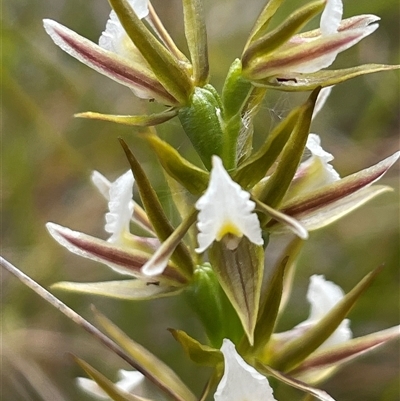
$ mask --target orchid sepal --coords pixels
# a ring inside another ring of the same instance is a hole
[[[365,28],[359,28],[352,30],[339,32],[326,37],[321,37],[316,39],[311,42],[307,42],[281,51],[274,56],[261,56],[257,58],[243,70],[245,78],[255,82],[270,77],[274,77],[281,79],[293,80],[292,73],[303,73],[308,74],[315,73],[324,68],[331,65],[337,54],[356,44],[365,37],[373,33],[378,27],[376,24]]]
[[[75,231],[69,229],[53,223],[47,223],[46,226],[53,238],[71,252],[80,256],[105,264],[120,274],[126,274],[150,282],[154,282],[158,280],[171,280],[179,286],[185,283],[186,279],[176,272],[173,264],[169,263],[162,276],[150,279],[140,272],[144,263],[148,261],[151,256],[149,253],[113,244],[109,242]]]
[[[94,295],[105,297],[110,297],[115,299],[132,300],[146,300],[175,295],[182,291],[183,286],[174,286],[169,283],[162,282],[155,280],[147,280],[136,279],[134,280],[125,280],[98,282],[57,282],[51,286],[52,289],[79,293],[83,294]]]
[[[209,179],[209,173],[191,163],[180,155],[177,150],[167,143],[159,138],[157,135],[147,134],[143,137],[150,145],[156,154],[166,173],[178,182],[191,193],[195,195],[199,195],[205,191],[207,187]]]
[[[194,89],[194,86],[185,69],[180,66],[179,62],[153,35],[147,28],[134,11],[127,0],[110,0],[111,5],[127,34],[150,66],[157,79],[168,92],[178,101],[181,106],[188,104]]]
[[[335,401],[329,394],[322,390],[313,387],[307,383],[299,380],[272,368],[271,367],[261,363],[260,361],[256,360],[255,363],[255,367],[261,372],[267,376],[271,376],[287,385],[305,392],[313,397],[317,398],[321,401]]]
[[[71,30],[56,22],[45,18],[43,22],[46,31],[57,46],[75,58],[102,74],[125,86],[131,88],[138,97],[149,99],[155,98],[160,103],[172,106],[178,106],[179,102],[176,98],[166,91],[153,73],[139,64],[126,59],[114,53],[104,49]]]
[[[331,336],[342,322],[355,303],[372,283],[383,268],[379,267],[367,275],[348,293],[321,319],[314,324],[304,330],[301,335],[295,335],[293,339],[289,341],[284,341],[280,346],[272,340],[268,347],[269,351],[266,354],[266,363],[272,367],[281,371],[286,372],[291,371],[299,365]]]
[[[314,107],[319,94],[320,88],[316,88],[311,94],[302,108],[302,112],[299,117],[288,140],[283,149],[275,170],[271,175],[266,182],[261,184],[255,195],[260,201],[273,208],[278,208],[284,197],[290,185],[298,167],[305,147],[307,143]]]
[[[400,68],[400,65],[370,64],[365,64],[358,66],[344,69],[334,70],[323,70],[312,73],[297,73],[283,74],[280,76],[275,76],[256,81],[256,85],[262,87],[290,92],[307,91],[313,90],[318,87],[327,87],[339,84],[353,78],[364,75],[384,71],[396,70]]]
[[[251,42],[244,52],[242,56],[244,75],[248,77],[249,70],[251,71],[253,63],[256,64],[259,58],[268,58],[270,54],[277,50],[279,51],[279,47],[290,40],[293,36],[296,33],[316,15],[322,11],[326,3],[326,0],[318,0],[308,4],[297,10],[291,15],[279,26],[271,32],[267,33],[256,40]]]
[[[191,360],[197,364],[211,367],[215,367],[223,361],[223,356],[219,350],[204,344],[202,344],[198,341],[190,336],[185,332],[181,330],[169,329],[170,332],[178,343],[181,345],[185,353]]]
[[[400,152],[397,152],[391,156],[372,166],[327,185],[284,202],[279,210],[284,213],[295,218],[309,230],[313,230],[324,226],[334,221],[358,207],[374,197],[391,189],[385,186],[370,186],[375,182],[380,179],[397,160],[400,156]],[[277,223],[271,221],[267,226],[272,227]]]
[[[254,344],[254,332],[257,321],[263,276],[264,264],[264,254],[262,246],[254,245],[244,236],[234,250],[228,249],[224,243],[220,242],[215,242],[208,251],[210,262],[221,286],[231,303],[240,319],[250,345]]]
[[[178,109],[172,108],[162,112],[148,115],[120,115],[104,114],[96,112],[86,112],[78,113],[74,114],[74,117],[79,118],[93,119],[98,120],[116,123],[124,125],[143,127],[153,126],[161,124],[169,120],[178,115]]]
[[[315,352],[296,368],[289,372],[289,374],[311,383],[317,383],[338,370],[344,364],[364,355],[368,352],[372,351],[381,346],[400,337],[400,326],[394,326],[394,327],[376,332],[360,337],[348,340],[348,341]]]
[[[148,217],[160,241],[162,242],[172,235],[174,229],[165,214],[161,204],[157,195],[146,175],[142,167],[125,142],[125,141],[120,138],[120,142],[133,172],[142,202]],[[180,242],[171,256],[172,261],[175,261],[177,266],[184,270],[186,275],[190,276],[194,269],[192,258],[187,248],[183,242]]]

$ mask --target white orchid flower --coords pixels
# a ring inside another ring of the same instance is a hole
[[[285,82],[295,76],[293,86],[300,79],[299,74],[312,74],[330,66],[335,60],[338,54],[353,46],[367,36],[373,33],[378,27],[377,21],[381,19],[374,15],[361,15],[342,20],[343,8],[342,0],[327,0],[321,16],[319,29],[294,35],[285,43],[278,47],[271,53],[267,52],[260,54],[256,51],[258,44],[256,40],[244,53],[243,58],[246,75],[251,79],[256,80],[274,77]],[[286,25],[282,24],[281,28],[284,31]],[[266,40],[271,38],[266,34]],[[277,36],[281,33],[278,29]]]
[[[242,357],[236,352],[234,344],[229,339],[224,339],[221,351],[224,357],[224,374],[214,395],[214,401],[276,401],[273,395],[273,391],[266,377],[262,375],[244,361]]]
[[[332,282],[325,279],[323,275],[314,275],[311,276],[307,294],[307,299],[310,305],[310,310],[309,317],[304,321],[297,325],[290,331],[274,334],[274,338],[279,342],[285,342],[301,335],[305,331],[316,324],[329,313],[332,308],[344,297],[344,292],[339,286]],[[352,338],[352,333],[350,327],[350,319],[344,319],[338,327],[332,334],[317,350],[322,351],[320,350],[344,343]]]
[[[209,186],[203,195],[197,202],[195,206],[199,212],[197,226],[199,231],[198,238],[198,247],[195,252],[201,253],[205,251],[215,240],[219,241],[224,240],[228,248],[235,249],[243,235],[256,245],[263,245],[263,240],[261,234],[260,224],[256,214],[254,213],[255,203],[250,200],[250,194],[242,189],[239,185],[232,180],[223,166],[222,161],[219,157],[213,155],[212,162],[213,166],[210,175]]]

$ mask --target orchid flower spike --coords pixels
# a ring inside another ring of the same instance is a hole
[[[195,206],[198,211],[199,209],[197,227],[199,231],[198,238],[198,247],[195,252],[202,253],[215,241],[219,241],[223,240],[229,249],[236,249],[241,238],[244,235],[252,242],[257,245],[263,245],[260,224],[257,215],[254,213],[255,203],[250,200],[250,194],[242,189],[239,185],[233,181],[223,166],[222,161],[218,156],[213,156],[209,185],[202,197],[200,197]]]
[[[219,384],[214,396],[214,401],[276,401],[273,395],[273,392],[266,377],[262,375],[244,361],[242,357],[236,352],[234,344],[229,339],[224,339],[221,351],[224,357],[224,374]]]

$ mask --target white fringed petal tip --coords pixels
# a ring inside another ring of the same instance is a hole
[[[199,247],[195,251],[199,253],[204,252],[215,240],[219,241],[224,237],[228,238],[227,245],[230,249],[235,249],[241,237],[245,235],[249,240],[257,245],[263,245],[260,225],[257,216],[253,211],[255,207],[255,203],[250,200],[250,194],[242,189],[239,184],[235,183],[224,168],[221,159],[217,156],[213,156],[209,185],[202,197],[197,202],[195,206],[199,212],[197,226],[199,231],[198,238]]]
[[[132,191],[134,182],[134,178],[131,170],[128,171],[111,184],[109,191],[109,201],[108,203],[109,211],[106,215],[106,220],[105,231],[113,235],[108,240],[113,243],[117,243],[125,233],[129,232],[129,226],[133,211],[132,198]]]
[[[224,339],[221,351],[224,357],[224,374],[219,384],[214,396],[214,401],[276,401],[273,395],[273,392],[266,377],[257,372],[252,366],[248,365],[236,351],[233,343],[229,339]]]

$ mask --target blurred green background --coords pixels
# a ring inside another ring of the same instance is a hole
[[[156,106],[137,100],[130,91],[86,67],[57,48],[43,30],[41,19],[54,19],[96,42],[108,19],[109,7],[105,0],[34,0],[15,0],[2,3],[2,187],[1,254],[45,287],[60,280],[81,281],[97,281],[117,278],[108,268],[70,254],[49,237],[44,225],[48,220],[106,239],[103,229],[106,204],[89,182],[89,175],[95,168],[112,180],[129,168],[116,139],[119,135],[126,139],[143,164],[167,209],[169,195],[158,166],[146,145],[135,136],[136,129],[101,122],[73,119],[73,113],[87,110],[118,114],[138,114]],[[283,331],[304,320],[308,312],[305,296],[309,275],[323,274],[347,291],[368,272],[384,262],[384,271],[350,314],[354,336],[361,336],[399,323],[399,191],[398,168],[396,164],[381,182],[394,187],[394,192],[385,194],[328,228],[312,234],[302,253],[296,278],[296,289],[280,326]],[[1,401],[40,400],[51,401],[88,399],[73,386],[73,378],[83,374],[66,353],[76,353],[113,379],[117,369],[128,367],[79,328],[8,274],[1,271],[1,310],[2,338],[0,354],[2,375]],[[324,148],[335,155],[334,167],[343,176],[373,164],[394,152],[399,146],[399,72],[388,72],[355,79],[335,88],[326,106],[314,123],[312,131],[321,135]],[[186,360],[181,350],[165,328],[171,327],[187,330],[189,334],[203,338],[201,328],[181,297],[137,303],[108,300],[95,297],[56,293],[59,297],[78,312],[91,319],[90,304],[94,304],[138,341],[172,366],[199,395],[208,373]],[[336,400],[399,401],[399,343],[395,342],[346,367],[323,386]],[[240,55],[246,36],[263,4],[262,0],[205,0],[208,28],[212,82],[219,90],[230,63]],[[397,0],[345,1],[345,17],[363,13],[377,14],[383,19],[377,32],[337,58],[335,68],[370,62],[399,64],[399,5]],[[254,144],[259,144],[273,127],[303,96],[272,92],[267,97],[259,117]],[[180,0],[154,0],[153,4],[177,43],[186,53]],[[194,161],[194,154],[177,121],[173,120],[159,128],[160,135]],[[302,1],[286,1],[277,18],[283,18]],[[276,395],[282,399],[301,399],[301,394],[280,388]]]

